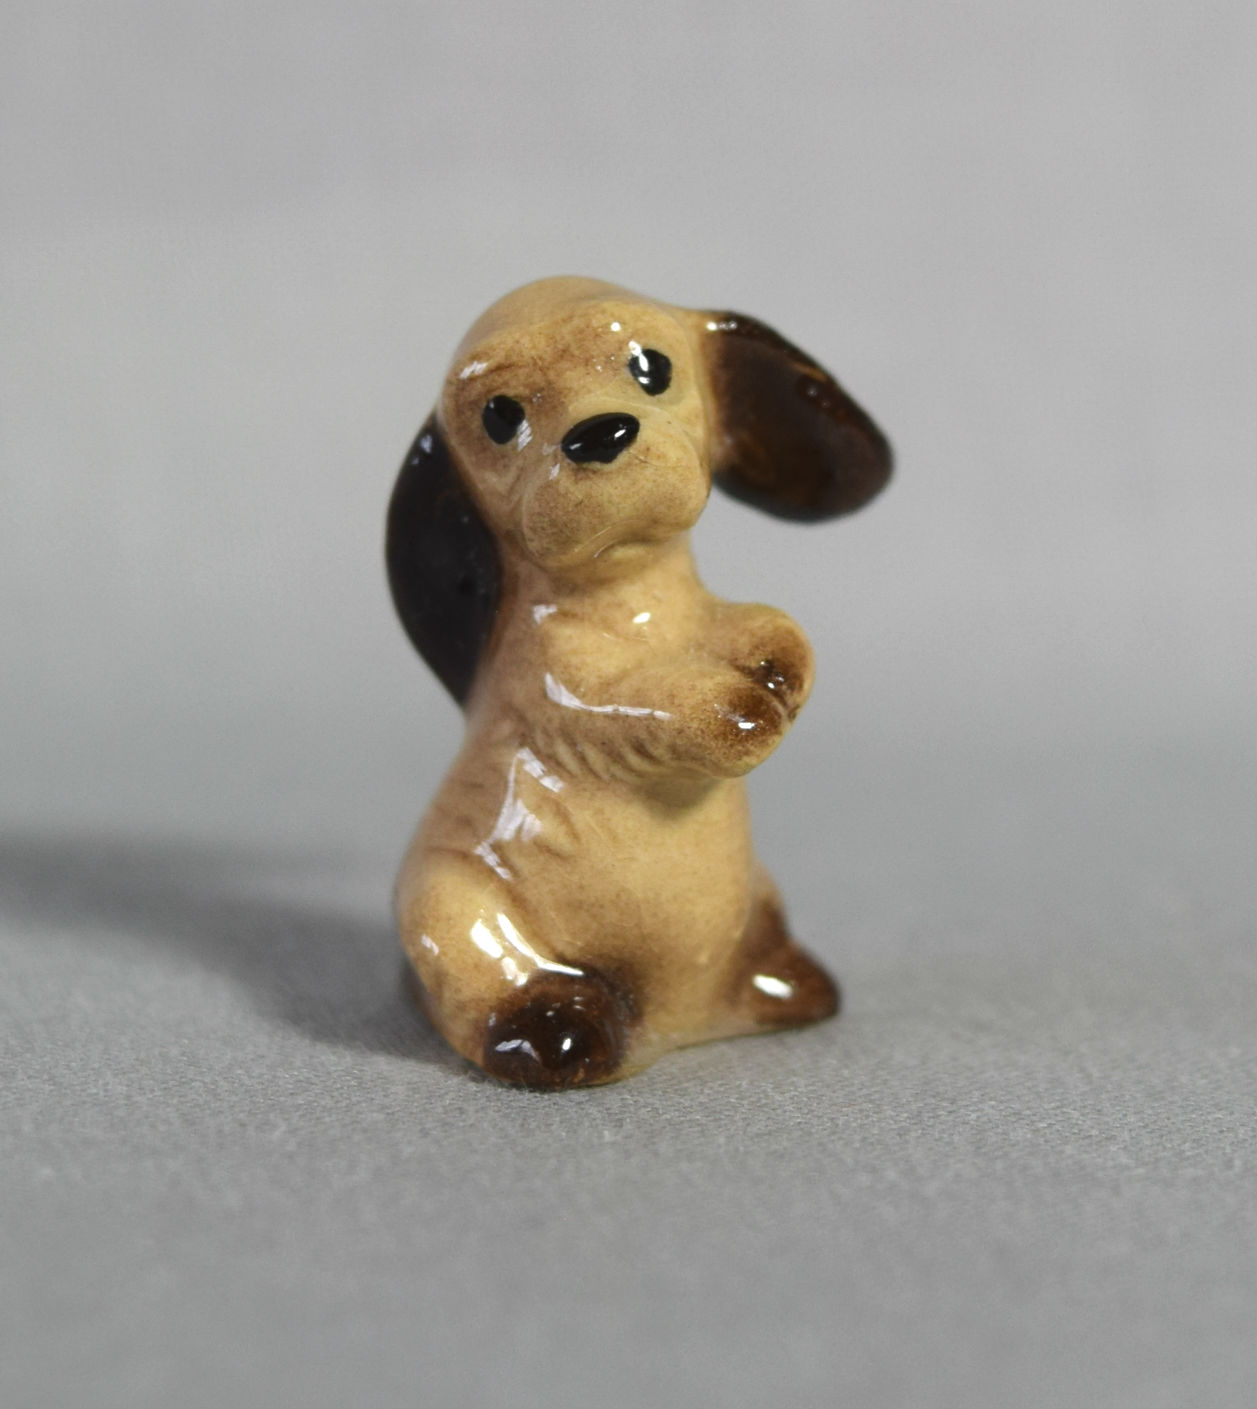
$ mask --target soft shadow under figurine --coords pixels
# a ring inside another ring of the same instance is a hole
[[[703,1040],[817,1021],[838,1011],[835,983],[789,936],[776,888],[753,854],[743,776],[775,748],[809,696],[812,650],[798,625],[770,606],[730,604],[707,593],[698,579],[687,539],[713,484],[783,518],[814,521],[861,508],[889,479],[891,450],[877,427],[820,366],[763,324],[740,314],[684,311],[590,279],[556,278],[529,285],[499,301],[474,324],[458,350],[437,405],[402,467],[389,508],[386,557],[395,605],[412,642],[466,712],[466,740],[409,848],[397,885],[398,924],[425,1012],[457,1051],[503,1081],[546,1089],[609,1081],[638,1071],[669,1049]]]

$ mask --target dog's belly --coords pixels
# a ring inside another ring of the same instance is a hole
[[[745,788],[740,780],[715,780],[685,796],[665,800],[645,788],[570,775],[560,778],[527,747],[505,752],[468,750],[447,779],[420,830],[412,860],[422,867],[425,856],[456,854],[484,874],[486,904],[508,903],[512,921],[541,955],[562,962],[635,970],[659,992],[718,968],[735,949],[746,926],[754,865]]]

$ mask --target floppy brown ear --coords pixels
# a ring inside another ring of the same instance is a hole
[[[497,546],[465,485],[433,416],[424,424],[402,466],[390,500],[386,532],[386,564],[394,606],[413,645],[459,704],[465,705],[478,664],[493,628],[500,596],[501,572]]]
[[[715,482],[732,496],[786,519],[812,521],[852,512],[873,498],[891,478],[892,454],[888,441],[871,419],[818,363],[764,324],[741,313],[698,313],[698,346],[707,366],[714,398],[713,471]]]

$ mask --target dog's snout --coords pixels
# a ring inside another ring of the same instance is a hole
[[[561,448],[565,456],[576,464],[594,463],[609,464],[636,439],[640,426],[639,421],[632,415],[616,413],[596,416],[580,421],[569,430],[561,442]]]

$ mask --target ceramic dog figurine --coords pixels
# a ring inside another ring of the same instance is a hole
[[[764,605],[733,605],[708,594],[698,579],[687,538],[714,484],[772,514],[810,521],[857,510],[887,483],[892,457],[883,434],[821,367],[762,323],[739,314],[684,311],[590,279],[556,278],[529,285],[500,300],[475,323],[459,347],[435,409],[404,462],[389,507],[386,557],[395,605],[413,643],[466,713],[466,740],[403,861],[396,897],[400,933],[423,1009],[456,1051],[504,1082],[549,1089],[620,1079],[682,1044],[818,1021],[838,1011],[837,986],[788,934],[778,893],[753,853],[743,775],[773,752],[807,698],[814,673],[809,642],[789,616]]]

